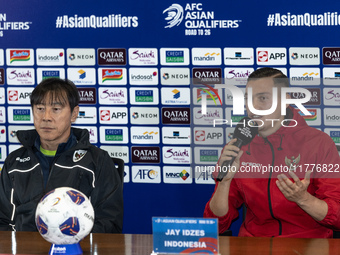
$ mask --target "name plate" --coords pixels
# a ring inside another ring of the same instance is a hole
[[[198,254],[202,253],[207,254],[218,254],[218,219],[196,218],[181,218],[159,217],[152,217],[153,237],[153,254],[165,253],[166,254],[174,254],[183,253],[192,254],[190,253]]]

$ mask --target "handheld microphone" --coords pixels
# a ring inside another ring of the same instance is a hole
[[[258,134],[258,127],[256,122],[251,120],[249,117],[244,117],[238,124],[235,129],[233,135],[233,139],[236,138],[237,140],[233,145],[237,146],[239,148],[251,142],[254,137]],[[221,170],[218,174],[217,178],[215,179],[218,181],[222,181],[223,179],[227,174],[231,166],[235,159],[235,157],[232,157],[232,159],[224,161],[221,166]]]

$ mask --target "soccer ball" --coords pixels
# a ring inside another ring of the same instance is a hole
[[[89,234],[92,229],[94,222],[94,211],[91,203],[87,197],[82,193],[75,189],[67,187],[62,187],[51,191],[44,196],[38,203],[35,216],[37,229],[45,240],[54,244],[72,244],[77,243]]]

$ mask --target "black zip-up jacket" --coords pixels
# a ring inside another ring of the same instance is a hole
[[[72,128],[73,133],[76,137],[78,142],[75,146],[63,152],[55,158],[50,170],[50,174],[45,189],[44,186],[41,165],[33,150],[35,141],[38,135],[36,130],[17,131],[17,137],[23,146],[10,154],[6,159],[0,177],[0,230],[37,231],[35,223],[35,213],[36,207],[43,195],[52,190],[59,187],[72,187],[82,192],[89,197],[95,212],[95,219],[94,226],[92,230],[93,233],[119,233],[122,231],[123,217],[123,193],[122,184],[117,170],[115,169],[114,164],[107,152],[100,149],[95,146],[90,144],[88,131],[85,129]]]

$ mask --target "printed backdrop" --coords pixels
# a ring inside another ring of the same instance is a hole
[[[260,4],[251,0],[235,1],[207,0],[199,2],[193,1],[106,1],[100,0],[50,1],[0,0],[0,164],[4,161],[9,153],[20,146],[16,138],[16,130],[33,128],[32,113],[29,104],[29,96],[35,86],[42,80],[49,77],[69,78],[77,85],[81,99],[80,113],[74,126],[86,128],[91,132],[91,142],[105,150],[113,157],[121,157],[126,162],[124,192],[125,207],[124,233],[151,233],[151,216],[201,217],[205,206],[215,187],[209,174],[194,174],[195,165],[214,165],[224,144],[231,138],[233,127],[212,128],[213,119],[227,119],[236,121],[240,118],[232,114],[232,93],[220,89],[217,96],[208,86],[203,88],[194,87],[195,83],[215,84],[224,79],[244,90],[245,80],[251,72],[259,67],[270,66],[278,68],[290,76],[292,86],[308,88],[313,96],[306,106],[313,115],[306,117],[308,124],[328,133],[336,144],[340,146],[340,80],[340,43],[337,36],[340,28],[340,4],[330,1],[286,1],[282,3],[266,0]],[[209,107],[204,115],[200,106],[202,95],[206,95]],[[241,219],[232,225],[233,234],[237,234]],[[296,93],[292,97],[301,98],[302,94]]]

